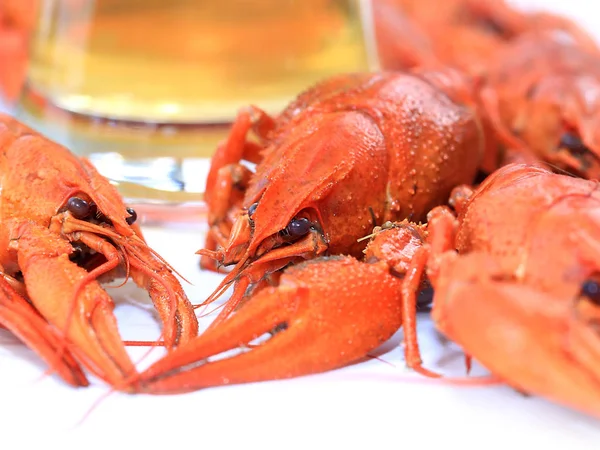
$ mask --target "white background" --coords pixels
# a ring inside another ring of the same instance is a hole
[[[3,448],[23,448],[33,445],[55,448],[134,448],[142,450],[163,446],[170,449],[239,447],[269,449],[286,448],[449,448],[505,448],[527,446],[579,449],[600,447],[600,422],[538,398],[526,398],[507,387],[457,387],[431,383],[405,371],[401,349],[397,348],[401,332],[376,352],[380,360],[370,358],[356,365],[328,373],[290,380],[210,389],[186,395],[157,397],[142,395],[113,394],[104,398],[109,389],[97,382],[89,389],[75,389],[65,386],[56,376],[44,376],[45,366],[37,357],[7,333],[0,331],[0,438]],[[145,227],[149,243],[194,285],[185,287],[192,302],[202,301],[219,282],[219,276],[199,272],[194,251],[203,246],[203,226],[167,230]],[[158,331],[157,324],[148,311],[137,303],[145,295],[129,286],[112,294],[117,301],[117,313],[125,339],[156,338]],[[428,367],[459,376],[463,374],[462,354],[454,346],[440,343],[426,315],[421,315],[419,328],[424,358]],[[552,8],[579,19],[592,31],[600,24],[594,2],[572,0],[568,2],[552,1],[519,1],[514,3]],[[132,356],[138,360],[147,349],[131,349]],[[157,349],[143,364],[157,358],[162,350]],[[477,368],[475,373],[484,374],[484,370]],[[98,406],[85,416],[98,401]]]

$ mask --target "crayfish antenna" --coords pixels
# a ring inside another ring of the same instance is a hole
[[[239,277],[247,266],[250,258],[249,252],[246,252],[240,261],[238,261],[234,267],[223,279],[217,287],[209,297],[205,300],[199,304],[194,307],[195,309],[206,306],[212,303],[224,294],[231,285],[233,283],[238,280]]]
[[[123,248],[123,253],[130,267],[131,276],[137,285],[147,290],[162,320],[165,345],[168,349],[185,343],[198,335],[198,324],[194,310],[175,274],[179,275],[183,279],[171,266],[141,239],[130,239],[119,243]]]

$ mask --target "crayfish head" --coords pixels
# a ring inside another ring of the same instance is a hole
[[[94,166],[88,160],[71,158],[61,161],[61,169],[71,176],[62,180],[51,180],[55,184],[64,187],[54,195],[58,195],[60,199],[56,214],[68,213],[69,217],[90,225],[96,225],[103,228],[109,228],[119,235],[125,237],[130,237],[134,235],[142,236],[140,228],[136,223],[137,215],[135,210],[125,205],[120,194],[117,189],[98,173]]]
[[[549,160],[572,174],[588,179],[600,179],[600,81],[586,76],[578,76],[569,87],[569,95],[565,96],[561,114],[559,130],[555,149]]]
[[[571,214],[573,220],[576,225],[571,232],[572,237],[568,242],[573,244],[571,251],[576,257],[563,279],[569,281],[568,310],[564,317],[566,334],[561,337],[565,351],[568,356],[573,367],[585,374],[586,378],[595,385],[596,397],[588,399],[590,404],[600,405],[600,269],[600,263],[597,256],[599,249],[597,231],[600,224],[600,198],[595,191],[588,197],[572,197],[563,202],[578,205],[579,215]],[[596,407],[593,414],[600,415],[600,407]]]
[[[85,193],[79,193],[71,196],[68,199],[59,210],[58,213],[68,212],[74,219],[101,226],[114,228],[118,231],[126,235],[133,235],[131,227],[137,220],[137,212],[132,208],[123,206],[123,217],[116,216],[116,221],[114,214],[112,217],[108,215],[99,206],[90,196]],[[126,225],[124,226],[119,219],[122,219]]]
[[[137,217],[135,210],[122,206],[124,213],[119,217],[109,216],[109,211],[101,209],[102,201],[97,202],[89,195],[83,192],[72,193],[59,209],[56,215],[51,218],[50,229],[63,236],[70,241],[73,251],[70,256],[71,261],[88,271],[95,269],[107,262],[106,244],[114,248],[118,248],[126,252],[127,248],[140,247],[146,247],[140,233],[134,232],[138,227],[134,224]],[[114,276],[110,275],[106,278],[110,279]]]
[[[129,268],[143,258],[152,266],[159,264],[158,259],[150,255],[151,251],[146,244],[139,226],[136,222],[137,214],[134,209],[126,206],[116,188],[100,175],[89,161],[69,155],[60,161],[64,179],[51,183],[46,194],[55,200],[56,210],[52,213],[49,226],[51,230],[70,242],[73,249],[70,259],[78,265],[89,271],[93,270],[107,262],[107,257],[119,262],[113,270],[103,272],[107,280],[123,276],[125,270],[129,273]]]
[[[227,266],[235,264],[239,265],[242,260],[246,264],[256,260],[273,251],[277,250],[277,255],[299,256],[309,250],[313,250],[318,253],[311,254],[312,257],[322,252],[311,247],[306,249],[306,236],[313,235],[308,241],[324,241],[323,233],[319,224],[312,214],[307,211],[303,211],[280,225],[281,229],[273,234],[262,234],[256,230],[255,223],[253,217],[259,203],[254,203],[249,207],[241,210],[232,227],[229,238],[225,247],[215,252],[200,249],[198,253],[216,258],[220,264]]]
[[[556,150],[550,160],[571,174],[589,179],[596,179],[600,178],[600,135],[596,137],[596,129],[582,128],[578,128],[567,124],[560,135]]]
[[[577,308],[579,312],[590,319],[590,323],[597,333],[600,339],[600,272],[583,281],[578,296]]]
[[[573,354],[574,358],[578,365],[588,372],[590,376],[595,382],[596,386],[600,386],[600,271],[592,275],[582,282],[575,304],[574,313],[572,317],[572,321],[568,329],[569,352]],[[596,411],[597,415],[600,411]]]
[[[273,233],[261,233],[261,229],[256,226],[256,213],[259,209],[258,204],[254,203],[249,207],[242,211],[233,225],[231,235],[226,247],[214,252],[207,250],[200,250],[196,253],[219,260],[222,265],[235,265],[214,292],[203,304],[208,304],[220,296],[228,286],[243,277],[247,278],[251,284],[256,283],[273,273],[291,264],[323,254],[328,250],[328,244],[316,216],[316,210],[306,209],[288,219],[284,219],[279,225],[270,224],[277,230]],[[281,220],[283,214],[276,218]]]
[[[301,256],[308,254],[309,257],[315,257],[325,251],[327,247],[321,227],[316,217],[316,212],[307,209],[299,212],[292,217],[276,232],[263,239],[257,246],[255,255],[259,258],[268,253],[277,250],[283,254],[290,256],[296,255]],[[322,246],[315,247],[312,243],[317,243],[322,242]]]

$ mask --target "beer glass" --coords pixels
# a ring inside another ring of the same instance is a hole
[[[321,79],[337,73],[377,69],[370,19],[370,0],[40,0],[36,28],[32,40],[30,62],[17,113],[19,118],[78,154],[89,158],[102,174],[114,181],[129,200],[178,202],[201,198],[209,158],[225,135],[239,108],[253,104],[275,115],[298,93]]]

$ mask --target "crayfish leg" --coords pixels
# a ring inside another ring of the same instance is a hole
[[[250,285],[250,278],[246,277],[241,277],[235,284],[233,292],[230,298],[225,303],[217,317],[211,322],[206,331],[217,327],[223,323],[240,305],[243,302],[246,291]]]
[[[114,277],[120,276],[131,277],[136,284],[148,292],[160,317],[163,324],[163,335],[165,346],[169,349],[196,336],[198,328],[197,321],[194,311],[180,285],[168,268],[156,259],[143,240],[136,236],[123,239],[119,236],[113,236],[114,243],[92,232],[78,231],[74,234],[77,240],[104,257],[104,262],[97,266],[84,267],[88,272],[86,276],[80,279],[73,292],[72,306],[86,284],[100,279],[107,274]],[[127,247],[126,251],[120,252],[115,246]],[[122,270],[126,273],[111,273],[113,269]]]
[[[403,281],[401,290],[402,294],[403,327],[404,333],[405,359],[407,366],[411,369],[423,375],[431,377],[440,377],[440,375],[423,367],[417,335],[416,323],[417,301],[417,293],[421,284],[429,255],[429,249],[426,247],[421,247],[416,252],[413,258]]]
[[[401,284],[400,292],[404,335],[403,341],[406,365],[413,370],[423,375],[433,377],[439,377],[440,375],[423,367],[418,341],[416,325],[417,315],[417,295],[424,286],[425,270],[430,259],[431,249],[426,243],[426,233],[425,226],[405,221],[396,223],[388,223],[376,228],[368,245],[365,252],[367,262],[383,262],[389,267],[390,273],[399,279]],[[451,213],[441,215],[447,217]]]
[[[217,173],[217,177],[213,186],[215,190],[210,197],[210,201],[208,221],[210,227],[207,233],[205,244],[205,249],[211,251],[216,251],[219,246],[225,246],[230,237],[234,223],[231,216],[236,217],[238,214],[230,214],[232,208],[237,211],[240,211],[245,191],[250,181],[252,173],[249,169],[241,164],[231,164],[221,168]],[[218,271],[217,261],[203,254],[200,260],[200,267],[205,270]]]
[[[418,226],[410,223],[400,223],[375,235],[373,240],[368,246],[381,250],[377,251],[378,259],[382,258],[389,263],[393,270],[403,278],[401,290],[403,319],[405,360],[408,367],[423,375],[431,377],[440,377],[441,375],[423,367],[418,341],[416,320],[417,306],[417,295],[423,285],[425,273],[433,282],[437,277],[442,257],[454,246],[457,223],[456,218],[448,207],[435,207],[428,215],[427,235],[426,242],[423,235],[417,235]],[[367,255],[375,256],[373,249],[369,248]],[[393,252],[388,252],[387,248],[395,248]],[[406,252],[410,248],[412,252]]]
[[[231,130],[226,140],[220,144],[211,159],[210,169],[207,177],[206,186],[205,199],[211,211],[213,206],[212,199],[213,195],[218,193],[218,174],[222,168],[234,164],[238,164],[243,160],[253,163],[259,163],[262,158],[261,154],[262,146],[259,144],[248,140],[248,133],[253,129],[260,139],[264,139],[266,135],[274,126],[274,120],[260,109],[253,107],[242,109],[238,114],[231,128]]]
[[[68,350],[62,348],[65,344],[55,333],[53,329],[23,297],[17,293],[4,277],[0,277],[0,325],[9,330],[44,360],[49,366],[54,371],[67,383],[75,387],[87,386],[89,383],[79,365]]]
[[[253,172],[248,168],[241,164],[231,164],[223,167],[219,170],[213,186],[214,190],[211,194],[211,198],[208,220],[210,224],[217,224],[221,221],[226,219],[231,206],[241,203],[245,191],[250,182]]]
[[[262,159],[263,145],[248,140],[248,134],[252,129],[259,139],[263,141],[275,125],[274,119],[258,108],[251,107],[240,110],[233,124],[229,135],[226,140],[219,145],[211,160],[210,169],[206,181],[205,200],[208,206],[209,214],[208,220],[210,228],[207,234],[205,246],[207,250],[216,251],[217,247],[227,241],[229,237],[226,233],[231,231],[233,223],[231,218],[236,216],[242,205],[243,200],[253,172],[241,162],[246,161],[253,163],[259,163]],[[200,267],[205,270],[218,271],[217,261],[203,255],[200,260]]]
[[[154,264],[156,261],[144,242],[136,238],[117,243],[127,247],[131,250],[123,253],[132,255],[127,261],[123,261],[120,253],[114,245],[101,236],[87,232],[78,232],[78,240],[105,257],[106,262],[88,273],[80,282],[74,294],[75,299],[78,295],[80,290],[85,284],[94,280],[118,266],[122,263],[126,263],[127,276],[131,276],[135,283],[148,292],[160,317],[163,324],[163,335],[165,346],[169,348],[186,342],[197,335],[198,328],[195,313],[180,285],[171,272],[161,264]]]

